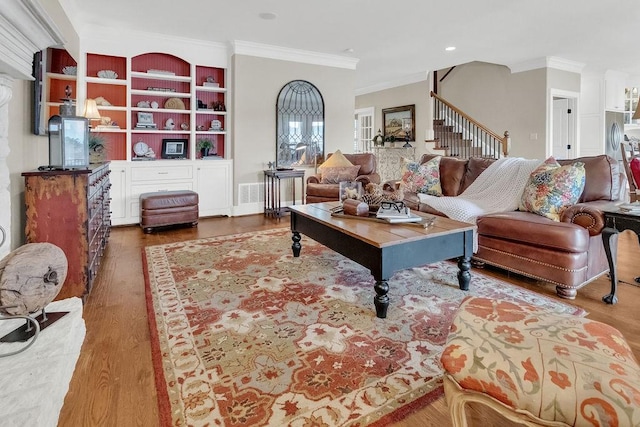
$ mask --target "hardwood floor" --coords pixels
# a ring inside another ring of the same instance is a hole
[[[158,426],[158,414],[151,355],[150,339],[147,318],[141,256],[142,248],[149,245],[288,226],[288,217],[278,220],[264,218],[261,214],[241,217],[201,219],[198,228],[179,228],[145,235],[139,227],[113,228],[106,254],[97,279],[84,307],[87,334],[59,420],[59,426]],[[625,335],[636,355],[640,359],[640,329],[637,324],[640,319],[636,303],[640,302],[640,287],[621,283],[618,290],[619,304],[606,306],[600,298],[609,291],[610,285],[607,277],[602,277],[578,291],[574,304],[587,310],[590,318],[611,324]],[[626,231],[619,238],[618,275],[621,280],[629,282],[639,273],[640,249],[635,235]],[[394,425],[399,426],[434,426],[445,427],[451,424],[444,396]],[[503,280],[555,297],[554,285],[542,284],[497,270],[486,268],[483,272]],[[483,408],[471,408],[469,426],[510,425],[505,420]]]

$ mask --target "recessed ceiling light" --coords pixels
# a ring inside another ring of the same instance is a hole
[[[347,53],[353,53],[354,51],[354,49],[352,48],[347,48],[342,52]]]
[[[260,13],[259,16],[261,19],[268,20],[272,20],[276,19],[277,15],[275,13],[267,12],[262,12],[264,13]]]
[[[452,51],[456,50],[456,47],[454,46],[450,46],[448,47],[447,48],[446,46],[445,51]]]

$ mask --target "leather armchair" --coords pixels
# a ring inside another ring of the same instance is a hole
[[[307,176],[306,195],[306,203],[315,203],[327,201],[335,201],[339,200],[339,184],[325,184],[321,183],[321,174]],[[370,183],[380,184],[380,177],[376,170],[376,159],[374,154],[370,153],[362,153],[358,154],[343,154],[353,165],[360,165],[361,167],[358,175],[356,181],[362,182],[363,187]]]

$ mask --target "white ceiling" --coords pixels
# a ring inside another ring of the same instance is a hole
[[[442,0],[437,2],[429,0],[191,0],[59,0],[80,34],[96,25],[124,28],[175,35],[188,38],[228,43],[236,40],[266,44],[358,59],[355,85],[358,92],[367,92],[380,86],[404,81],[433,70],[473,61],[481,61],[512,66],[549,57],[554,57],[585,64],[584,72],[602,73],[609,68],[640,78],[640,53],[634,37],[640,31],[640,0]],[[276,19],[264,20],[258,16],[265,11],[276,14]],[[454,52],[444,52],[446,46],[457,46]]]

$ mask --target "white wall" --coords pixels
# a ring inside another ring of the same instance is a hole
[[[238,185],[245,183],[261,183],[263,179],[263,170],[267,168],[267,163],[276,159],[276,101],[281,88],[290,81],[299,79],[308,81],[318,88],[324,100],[325,122],[325,154],[339,149],[344,152],[352,152],[354,132],[354,94],[355,70],[243,55],[233,55],[232,60],[233,77],[232,81],[233,129],[232,157],[234,158],[234,206],[237,205]],[[307,173],[312,172],[312,167]]]
[[[510,156],[545,159],[550,153],[548,121],[552,99],[550,93],[557,90],[564,92],[580,93],[580,74],[573,72],[551,68],[541,68],[513,73],[507,66],[478,62],[459,65],[439,84],[438,94],[501,136],[505,131],[509,131],[511,139]],[[437,74],[443,77],[447,70],[442,70]]]
[[[431,122],[433,101],[430,96],[430,79],[425,79],[424,81],[400,86],[371,93],[360,95],[355,98],[355,108],[359,109],[363,108],[374,107],[374,132],[383,127],[382,116],[382,109],[390,108],[415,104],[415,134],[416,159],[419,159],[421,155],[425,152],[424,145],[424,141],[427,137],[432,138],[432,131],[433,127]]]
[[[24,203],[24,180],[20,173],[25,171],[34,170],[39,166],[48,164],[48,137],[34,135],[31,130],[32,102],[31,104],[32,85],[31,81],[15,80],[13,88],[13,94],[9,104],[9,145],[10,151],[7,161],[9,167],[10,181],[11,212],[12,224],[11,249],[15,249],[24,243],[25,214]]]

